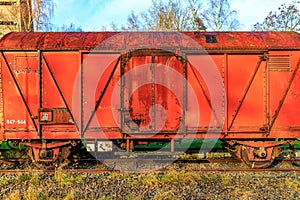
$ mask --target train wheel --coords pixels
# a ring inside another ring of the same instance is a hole
[[[55,169],[56,167],[63,166],[67,165],[69,162],[68,157],[70,154],[70,150],[71,146],[63,146],[65,147],[60,147],[52,149],[40,149],[32,147],[28,147],[28,155],[31,159],[33,164],[40,169],[44,169],[48,170],[51,169]]]
[[[36,161],[34,154],[35,154],[35,149],[31,147],[29,147],[28,149],[28,153],[27,151],[29,157],[31,158],[32,162],[37,168],[42,169],[54,169],[55,167],[55,163],[53,162],[42,162],[37,159]]]
[[[241,159],[240,154],[241,156],[241,145],[235,145],[225,142],[223,144],[225,149],[236,159],[240,160]]]
[[[266,168],[270,166],[278,155],[279,155],[280,151],[280,147],[279,146],[271,147],[267,148],[261,152],[260,156],[257,156],[257,153],[254,151],[260,151],[256,148],[255,148],[247,146],[239,145],[240,149],[240,155],[241,159],[248,167],[256,169],[262,168]]]

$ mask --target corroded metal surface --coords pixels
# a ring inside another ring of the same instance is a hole
[[[251,49],[284,49],[282,48],[296,49],[300,49],[300,34],[295,32],[183,32],[187,37],[194,40],[199,44],[206,49],[218,50],[233,49],[238,49],[242,50]],[[6,35],[0,42],[0,49],[21,50],[21,49],[34,50],[38,49],[43,50],[61,50],[65,49],[80,50],[78,49],[85,50],[93,49],[99,45],[105,40],[110,38],[110,37],[118,34],[118,32],[95,32],[73,33],[69,32],[65,33],[60,32],[42,33],[36,33],[32,32],[28,33],[13,32]],[[178,33],[172,32],[168,33],[140,32],[128,32],[122,34],[124,44],[129,45],[136,46],[136,44],[145,45],[151,43],[155,43],[156,38],[167,37],[169,42],[165,44],[159,44],[163,47],[172,46],[180,46],[184,48],[187,44],[185,44],[185,39],[181,37]],[[118,51],[121,47],[118,42],[114,48]]]
[[[0,40],[0,55],[1,81],[0,136],[0,140],[43,140],[56,141],[88,139],[95,142],[91,145],[99,150],[105,139],[109,142],[120,140],[117,147],[124,148],[128,151],[134,151],[134,145],[140,142],[147,144],[153,141],[170,143],[170,150],[174,151],[174,140],[204,138],[230,140],[246,147],[238,149],[233,145],[228,149],[242,159],[242,152],[248,163],[261,162],[263,167],[270,163],[273,148],[281,144],[270,145],[265,142],[280,138],[292,140],[300,137],[300,125],[299,116],[300,92],[299,70],[300,60],[300,34],[293,32],[192,32],[179,33],[129,32],[125,33],[109,32],[88,32],[86,33],[10,33]],[[35,155],[41,152],[36,148]],[[90,52],[95,49],[100,51]]]

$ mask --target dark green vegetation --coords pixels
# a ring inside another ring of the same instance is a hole
[[[26,158],[26,148],[23,146],[21,146],[22,151],[20,151],[18,146],[17,145],[13,145],[11,141],[7,142],[3,141],[0,146],[0,159],[7,158]],[[183,140],[180,142],[175,142],[175,151],[180,151],[182,150],[190,153],[194,153],[199,152],[200,148],[206,146],[204,145],[208,143],[203,141],[203,139],[197,139],[193,140]],[[162,149],[166,151],[170,150],[170,144],[168,143],[161,143],[153,142],[146,145],[135,145],[134,149],[137,151],[144,151],[149,152],[158,150]],[[213,146],[213,150],[211,151],[225,151],[222,146],[222,142],[221,141],[217,141]],[[295,141],[295,147],[296,149],[300,149],[300,140]],[[284,148],[288,148],[288,144],[281,147]],[[210,145],[207,146],[210,147]],[[82,149],[84,148],[83,146]]]

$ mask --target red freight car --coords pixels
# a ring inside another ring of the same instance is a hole
[[[293,32],[197,32],[175,33],[123,33],[102,32],[98,33],[9,33],[0,42],[0,57],[1,71],[0,92],[1,98],[0,139],[13,141],[26,146],[30,149],[29,154],[32,160],[38,163],[61,161],[68,157],[71,146],[84,139],[90,151],[112,151],[116,146],[134,152],[134,144],[146,144],[152,141],[170,142],[171,151],[174,151],[174,142],[189,138],[200,138],[221,139],[228,150],[251,167],[268,167],[279,153],[281,145],[287,143],[292,147],[296,138],[300,138],[300,82],[299,78],[300,42],[300,34]]]

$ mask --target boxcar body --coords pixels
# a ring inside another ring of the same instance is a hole
[[[94,142],[89,147],[91,151],[100,151],[111,150],[109,142],[119,141],[124,142],[127,151],[133,151],[134,144],[155,141],[171,141],[171,150],[174,150],[174,141],[186,138],[217,138],[223,140],[229,151],[249,164],[259,163],[258,167],[263,167],[272,160],[279,147],[287,141],[291,146],[296,138],[300,138],[300,72],[299,68],[300,52],[300,34],[293,32],[208,32],[164,33],[119,33],[104,32],[100,33],[11,33],[3,37],[0,43],[0,71],[1,75],[0,86],[0,140],[11,140],[32,148],[31,158],[37,161],[47,160],[48,150],[52,152],[50,160],[55,160],[62,147],[66,147],[83,138]],[[214,67],[217,71],[216,85],[211,86],[215,80],[207,80],[208,75],[203,75],[202,69]],[[195,44],[189,45],[186,37]],[[169,71],[164,70],[161,66],[167,66]]]

